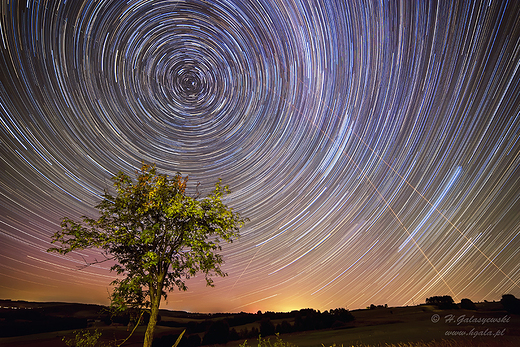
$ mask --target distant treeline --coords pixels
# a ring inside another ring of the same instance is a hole
[[[301,331],[344,327],[349,322],[354,320],[353,315],[346,309],[340,308],[322,312],[310,309],[281,313],[269,312],[253,314],[241,313],[226,317],[209,320],[189,322],[183,326],[175,322],[161,321],[157,325],[181,327],[185,327],[186,332],[178,347],[196,347],[202,345],[222,344],[231,341],[256,338],[260,335],[264,337],[280,333],[280,334]],[[177,339],[178,335],[168,335],[154,339],[153,347],[172,346]],[[257,323],[259,327],[243,328],[238,330],[234,328],[252,323]],[[273,320],[282,321],[276,325]],[[199,338],[203,332],[203,339]]]
[[[87,328],[87,318],[60,317],[48,314],[44,309],[0,309],[0,337],[9,337],[32,334],[56,331]]]
[[[467,298],[463,298],[460,303],[461,304],[456,304],[451,296],[447,295],[442,296],[433,296],[426,299],[426,304],[433,305],[437,306],[440,309],[459,309],[457,308],[472,310],[477,310],[476,306],[471,300]],[[500,302],[504,308],[508,313],[520,314],[520,300],[511,294],[503,294]]]
[[[161,310],[164,319],[159,321],[158,325],[175,328],[186,331],[179,347],[192,347],[223,343],[230,341],[245,339],[256,339],[260,335],[265,337],[278,333],[282,334],[301,331],[336,328],[342,328],[355,319],[350,312],[342,308],[322,312],[312,309],[305,309],[289,312],[240,313],[232,314],[228,313],[206,314]],[[0,337],[9,337],[55,331],[80,329],[95,325],[130,325],[135,321],[129,313],[114,317],[106,307],[98,305],[59,303],[31,303],[20,301],[0,300]],[[469,299],[462,299],[460,304],[455,304],[450,295],[433,296],[426,299],[427,304],[435,305],[441,309],[459,309],[477,310],[477,306]],[[500,303],[509,314],[520,314],[520,300],[511,294],[504,294]],[[155,339],[154,347],[171,346],[177,340],[177,335],[167,335]],[[387,308],[387,305],[370,305],[369,309]],[[141,323],[145,325],[150,316],[145,314]],[[83,318],[75,318],[81,310]]]

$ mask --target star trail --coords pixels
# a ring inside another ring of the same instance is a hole
[[[112,275],[107,262],[81,269],[85,262],[103,258],[95,249],[64,256],[45,252],[63,217],[97,216],[94,207],[118,170],[132,172],[144,162],[156,163],[160,173],[189,175],[191,191],[208,192],[220,177],[233,190],[225,202],[249,219],[238,240],[222,249],[228,278],[215,278],[215,288],[207,288],[201,276],[187,281],[188,292],[171,292],[162,307],[195,312],[284,311],[309,307],[322,310],[339,307],[363,308],[371,304],[396,306],[422,303],[429,296],[450,295],[456,300],[499,300],[502,294],[520,295],[520,5],[517,1],[434,2],[422,1],[252,0],[16,1],[0,1],[0,298],[41,301],[70,301],[107,304]]]

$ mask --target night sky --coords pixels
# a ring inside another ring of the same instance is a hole
[[[85,262],[101,258],[99,251],[82,251],[66,256],[45,252],[63,217],[98,216],[94,207],[118,170],[132,173],[143,162],[156,163],[160,172],[172,175],[178,171],[189,176],[191,193],[198,181],[206,194],[220,177],[232,189],[225,202],[249,220],[237,241],[223,248],[225,278],[215,278],[215,288],[207,288],[202,275],[187,281],[188,292],[172,292],[162,307],[195,312],[284,311],[295,309],[363,308],[371,304],[414,305],[433,295],[451,295],[454,300],[499,300],[504,293],[520,294],[520,1],[403,2],[326,0],[120,1],[0,1],[0,299],[39,301],[65,301],[107,304],[113,274],[106,263],[79,270]]]

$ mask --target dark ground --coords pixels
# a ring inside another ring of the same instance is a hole
[[[518,346],[520,339],[520,316],[508,314],[499,302],[477,303],[478,310],[466,310],[460,309],[440,310],[430,305],[422,305],[406,307],[381,308],[350,311],[356,319],[341,328],[289,333],[280,335],[283,340],[295,344],[300,347],[342,346],[396,344],[401,342],[438,341],[445,339],[454,339],[458,341],[465,341],[463,345],[486,346]],[[103,337],[109,339],[126,337],[128,328],[120,324],[106,326],[98,312],[103,311],[103,306],[60,303],[34,303],[11,301],[0,301],[0,333],[5,334],[13,315],[17,315],[18,325],[29,327],[33,324],[30,320],[39,314],[61,318],[74,322],[84,322],[92,329],[96,328],[103,332]],[[0,338],[0,346],[9,347],[23,347],[28,346],[53,347],[66,346],[62,340],[63,336],[72,337],[73,328],[64,330]],[[222,315],[200,315],[169,311],[161,311],[162,321],[182,325],[191,320],[222,319]],[[145,327],[141,325],[134,335],[124,346],[142,346]],[[164,335],[181,333],[183,327],[175,327],[157,326],[156,337]],[[234,328],[238,331],[244,327],[250,328],[260,323],[256,322]],[[229,342],[223,346],[238,346],[243,340]],[[248,340],[249,346],[257,346],[256,338]],[[24,314],[28,314],[30,319],[24,320]],[[454,336],[449,334],[457,334],[465,336]],[[64,323],[58,319],[57,324]]]

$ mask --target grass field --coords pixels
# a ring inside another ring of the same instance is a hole
[[[426,305],[407,307],[382,308],[373,310],[352,310],[355,320],[343,328],[291,333],[279,335],[283,341],[300,347],[363,346],[435,347],[484,346],[518,346],[520,339],[520,316],[507,314],[499,303],[477,303],[478,311],[457,309],[453,310],[439,310],[432,306]],[[63,336],[72,336],[72,330],[4,338],[0,338],[0,347],[28,347],[32,346],[51,347],[66,346],[61,340]],[[103,332],[103,337],[109,339],[126,337],[128,333],[125,326],[101,326],[97,328]],[[145,327],[138,328],[134,337],[124,345],[128,347],[141,346]],[[156,336],[179,333],[183,329],[157,326]],[[187,322],[185,317],[164,316],[164,320],[175,320],[179,322]],[[238,347],[244,340],[230,342],[219,347]],[[252,339],[247,342],[248,346],[258,346],[258,340]],[[268,337],[273,347],[286,347],[279,345],[275,346],[275,337]],[[454,332],[466,336],[449,336]],[[240,330],[243,326],[237,326],[235,330]],[[79,311],[79,316],[87,313]],[[485,332],[486,336],[476,336]],[[490,322],[494,319],[502,322]],[[479,323],[478,319],[487,321]],[[255,323],[249,323],[250,328]]]
[[[479,304],[479,311],[461,310],[437,310],[432,306],[426,305],[370,310],[357,310],[351,312],[356,319],[348,327],[341,329],[302,332],[280,335],[283,340],[299,347],[340,346],[398,346],[402,347],[415,346],[444,346],[448,347],[463,346],[518,346],[520,342],[520,317],[507,315],[499,303]],[[506,323],[465,323],[464,318],[502,319],[506,315],[511,319]],[[434,315],[439,315],[439,321],[435,323],[431,320]],[[466,336],[457,336],[447,335],[455,331]],[[238,346],[236,342],[229,342],[225,347]],[[478,336],[487,330],[494,335]],[[249,346],[257,346],[257,341],[248,341]],[[457,324],[457,319],[463,321]]]

